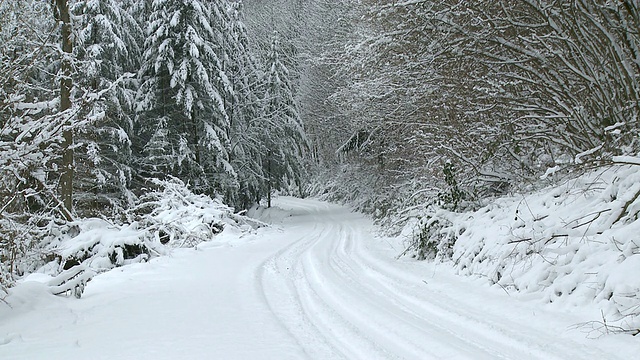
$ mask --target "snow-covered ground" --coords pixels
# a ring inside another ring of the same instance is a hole
[[[343,207],[318,201],[280,197],[276,203],[276,209],[259,213],[263,219],[275,222],[272,228],[261,228],[243,236],[222,234],[194,249],[174,249],[170,256],[154,258],[147,263],[124,266],[97,276],[89,283],[81,299],[54,297],[43,284],[33,281],[24,282],[12,289],[6,300],[12,308],[0,302],[0,359],[382,359],[634,359],[640,352],[640,340],[628,335],[610,335],[592,339],[579,324],[599,319],[599,309],[587,305],[572,307],[526,300],[526,295],[506,294],[499,286],[487,287],[487,279],[458,277],[450,265],[416,261],[408,257],[395,260],[404,247],[400,240],[373,236],[371,221]]]

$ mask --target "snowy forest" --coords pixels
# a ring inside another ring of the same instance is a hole
[[[294,97],[294,81],[286,63],[291,57],[291,46],[274,30],[253,42],[249,40],[241,3],[228,1],[49,1],[1,1],[0,6],[2,42],[2,141],[0,146],[2,166],[2,196],[1,239],[3,284],[25,271],[20,262],[26,257],[41,256],[42,240],[49,241],[52,229],[81,218],[101,218],[117,224],[134,221],[136,216],[153,210],[152,206],[138,212],[145,202],[145,195],[164,186],[151,180],[178,182],[195,194],[203,194],[233,207],[238,212],[269,196],[274,191],[290,187],[302,188],[303,155],[309,148]]]
[[[269,207],[277,196],[314,197],[346,205],[373,218],[383,234],[404,239],[397,258],[449,261],[461,275],[480,274],[506,291],[543,292],[550,303],[576,292],[611,305],[606,315],[621,333],[640,333],[640,281],[623,277],[613,283],[614,273],[640,263],[640,244],[635,236],[640,225],[640,6],[637,0],[342,0],[0,0],[0,299],[25,276],[38,271],[62,277],[60,292],[75,291],[96,273],[166,253],[165,246],[188,247],[209,240],[227,228],[254,229],[267,225],[244,215],[258,206]],[[582,264],[601,253],[608,260],[572,267],[600,273],[593,292],[580,286],[589,279],[555,270],[559,262]],[[503,228],[486,224],[500,220],[509,226],[504,236],[488,241]],[[530,269],[547,274],[544,279],[528,279]],[[520,272],[509,269],[525,262],[531,266]]]

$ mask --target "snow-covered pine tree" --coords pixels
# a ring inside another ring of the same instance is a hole
[[[288,69],[280,60],[280,52],[278,34],[274,33],[271,49],[267,62],[267,76],[265,84],[265,108],[264,112],[265,122],[265,131],[263,143],[263,170],[267,178],[266,191],[269,207],[271,203],[271,192],[276,189],[281,189],[287,186],[291,180],[300,186],[300,177],[303,171],[302,158],[303,152],[308,144],[304,129],[298,114],[291,88]]]
[[[128,10],[132,4],[130,0],[119,1],[113,0],[76,1],[71,9],[76,19],[77,46],[75,48],[78,72],[76,97],[81,97],[85,104],[81,113],[88,120],[77,132],[75,193],[76,211],[84,215],[94,216],[111,210],[116,211],[131,202],[131,196],[128,188],[131,176],[131,135],[133,122],[131,116],[136,91],[134,82],[129,74],[137,71],[141,58],[141,46],[142,30],[133,16]]]
[[[218,2],[195,0],[154,0],[147,15],[149,20],[146,32],[147,37],[140,74],[141,86],[139,92],[138,120],[137,124],[141,145],[140,150],[150,141],[160,118],[167,118],[167,138],[177,152],[176,166],[167,163],[167,168],[174,168],[173,174],[189,183],[195,191],[211,194],[220,191],[234,181],[236,175],[229,161],[229,118],[225,108],[224,93],[230,89],[228,78],[224,73],[222,60],[219,56],[219,33],[224,30],[224,19],[219,19]]]
[[[308,38],[304,33],[311,27],[309,21],[313,21],[313,14],[309,13],[316,4],[309,4],[312,2],[301,0],[273,0],[267,1],[245,0],[247,9],[247,21],[250,37],[256,45],[256,51],[266,58],[271,51],[272,40],[272,34],[278,31],[280,42],[280,61],[289,69],[292,88],[297,88],[292,84],[297,84],[298,76],[298,71],[305,55],[301,52],[306,50]]]

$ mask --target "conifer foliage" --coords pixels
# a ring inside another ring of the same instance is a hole
[[[236,176],[229,163],[229,141],[228,137],[229,119],[223,98],[226,90],[231,88],[220,57],[220,44],[215,43],[219,34],[224,32],[221,22],[213,16],[220,13],[208,5],[214,4],[197,0],[159,0],[152,3],[146,34],[144,57],[141,74],[140,95],[144,100],[140,108],[139,127],[142,141],[151,141],[150,131],[159,118],[164,118],[169,140],[178,157],[176,163],[164,165],[173,170],[173,175],[184,177],[198,190],[212,194]]]
[[[75,27],[78,34],[77,45],[75,49],[78,72],[84,75],[78,77],[77,96],[85,98],[88,103],[82,110],[83,116],[89,121],[78,129],[78,149],[76,157],[77,178],[75,182],[76,201],[76,210],[83,215],[95,215],[109,208],[116,211],[130,205],[129,185],[131,177],[131,152],[132,112],[135,93],[136,89],[132,79],[140,64],[141,49],[138,43],[142,35],[142,31],[132,14],[128,13],[123,6],[130,4],[113,0],[94,0],[83,2],[76,2],[72,11],[76,15],[78,20]]]

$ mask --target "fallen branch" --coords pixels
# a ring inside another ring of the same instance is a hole
[[[629,206],[631,206],[640,196],[640,189],[639,189],[630,200],[625,203],[622,208],[622,210],[618,216],[612,223],[612,225],[615,224],[623,218],[627,213]]]
[[[598,338],[604,335],[615,334],[627,334],[632,336],[636,336],[640,333],[640,329],[627,329],[622,327],[609,324],[606,319],[604,315],[603,311],[601,311],[602,321],[591,321],[575,325],[574,328],[588,328],[588,336],[592,336],[591,333],[599,333],[599,335],[595,337]]]
[[[581,223],[572,227],[572,229],[576,229],[580,227],[591,223],[600,217],[600,215],[604,213],[613,210],[611,209],[606,209],[597,212],[588,214],[579,218],[574,220],[575,221],[579,221],[577,220],[583,219],[587,217],[593,215],[597,215],[592,219],[583,223]]]
[[[4,303],[5,304],[10,308],[12,308],[12,307],[5,299],[8,295],[8,293],[6,289],[2,286],[0,286],[0,291],[4,292],[6,294],[2,297],[0,297],[0,302]]]
[[[507,244],[515,244],[525,242],[531,242],[529,243],[539,242],[544,240],[545,245],[549,243],[552,240],[556,238],[563,237],[567,237],[570,235],[566,234],[555,234],[553,235],[552,235],[548,238],[546,240],[542,239],[535,240],[531,238],[526,238],[514,240],[509,241]]]
[[[87,282],[91,280],[96,273],[83,264],[81,264],[64,271],[53,279],[49,281],[50,292],[55,295],[63,295],[67,296],[72,292],[76,298],[80,298],[83,292]]]

